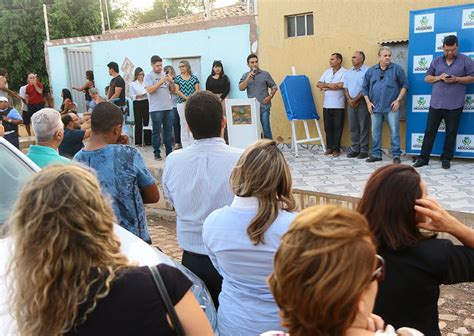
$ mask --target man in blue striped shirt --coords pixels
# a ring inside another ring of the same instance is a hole
[[[226,122],[221,103],[217,97],[208,91],[201,91],[196,93],[187,100],[185,112],[186,121],[195,140],[192,145],[181,150],[172,152],[167,158],[165,163],[162,182],[165,196],[175,208],[177,217],[177,237],[179,245],[183,250],[182,264],[192,271],[204,281],[210,292],[216,307],[218,303],[217,299],[221,288],[222,278],[215,269],[207,254],[202,238],[202,228],[204,221],[209,214],[215,210],[231,204],[234,196],[230,184],[230,175],[243,150],[227,146],[223,138],[223,133]]]

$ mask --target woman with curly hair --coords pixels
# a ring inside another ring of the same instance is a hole
[[[11,303],[20,335],[28,336],[45,335],[174,335],[174,331],[167,318],[166,309],[148,267],[134,267],[120,252],[120,244],[113,231],[114,218],[112,208],[102,195],[97,179],[88,171],[78,166],[51,166],[34,175],[19,196],[9,223],[9,229],[14,248],[10,271],[13,278]],[[190,289],[192,283],[175,268],[160,263],[158,267],[186,335],[212,335],[212,330]]]
[[[390,325],[384,331],[383,320],[372,313],[379,284],[383,279],[385,271],[383,258],[377,255],[374,239],[369,229],[366,219],[355,211],[332,205],[309,207],[301,212],[292,223],[288,232],[284,234],[274,260],[274,271],[269,279],[270,288],[280,309],[282,324],[291,336],[306,336],[310,335],[327,336],[422,335],[415,330],[403,328],[396,333]],[[269,332],[263,335],[288,335]]]

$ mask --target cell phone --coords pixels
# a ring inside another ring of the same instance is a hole
[[[452,78],[454,76],[449,75],[444,78]]]

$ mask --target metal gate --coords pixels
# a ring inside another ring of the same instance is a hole
[[[71,90],[74,102],[77,104],[77,111],[80,113],[85,112],[86,110],[84,93],[72,89],[72,87],[81,87],[86,81],[85,74],[87,70],[92,70],[92,54],[90,46],[81,47],[69,48],[66,49],[66,55],[68,67],[68,82],[69,84],[68,89]]]

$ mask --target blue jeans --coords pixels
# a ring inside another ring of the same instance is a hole
[[[390,130],[391,148],[393,158],[400,157],[401,153],[400,146],[400,126],[399,111],[394,112],[382,113],[374,113],[371,115],[372,127],[372,133],[373,143],[372,156],[379,158],[383,157],[381,148],[382,142],[382,133],[383,121],[386,121]]]
[[[272,134],[270,122],[270,108],[269,106],[267,107],[261,107],[260,110],[260,115],[264,138],[268,139],[272,139]]]
[[[163,126],[163,141],[165,146],[166,152],[166,156],[172,152],[172,132],[174,120],[174,110],[165,110],[163,111],[150,111],[150,115],[152,122],[152,143],[154,150],[154,155],[157,159],[161,157],[160,148],[161,143],[161,139],[160,134],[162,124]]]

